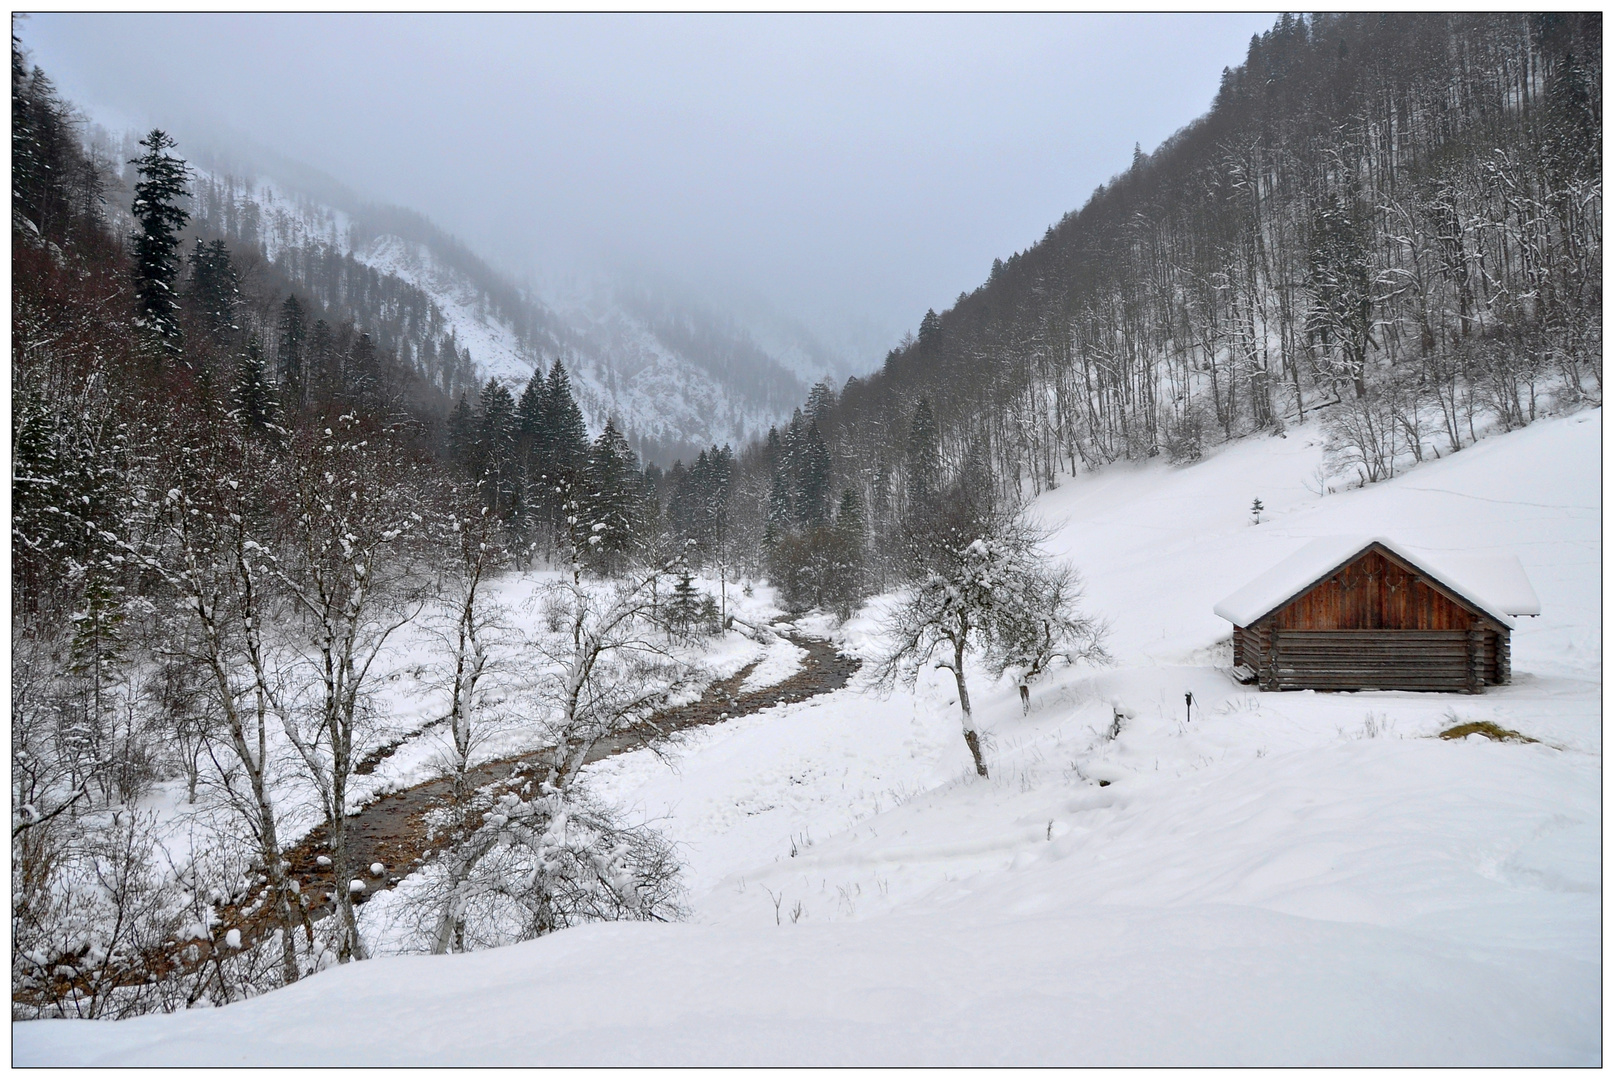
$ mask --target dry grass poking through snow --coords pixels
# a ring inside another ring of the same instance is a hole
[[[1507,741],[1525,743],[1538,743],[1539,740],[1500,726],[1490,721],[1470,721],[1453,726],[1439,733],[1440,739],[1453,740],[1462,739],[1471,734],[1480,734],[1494,741]]]

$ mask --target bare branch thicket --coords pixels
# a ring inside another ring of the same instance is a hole
[[[435,584],[424,559],[423,470],[390,440],[347,414],[321,432],[298,433],[287,448],[283,487],[274,496],[285,504],[284,529],[272,552],[273,575],[289,601],[288,635],[295,638],[296,697],[278,704],[286,733],[322,800],[331,850],[340,934],[336,955],[343,961],[365,956],[347,884],[351,874],[347,844],[347,790],[367,729],[372,667],[393,635],[422,611]],[[284,693],[283,685],[259,678],[266,692]]]

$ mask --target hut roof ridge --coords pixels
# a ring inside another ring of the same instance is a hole
[[[1454,593],[1510,628],[1514,625],[1512,616],[1540,615],[1540,603],[1518,558],[1510,553],[1485,554],[1466,551],[1442,551],[1413,547],[1384,536],[1358,535],[1318,536],[1214,605],[1215,614],[1239,626],[1248,626],[1300,594],[1376,543],[1426,574]]]

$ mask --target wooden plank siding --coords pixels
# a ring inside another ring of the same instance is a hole
[[[1507,683],[1511,676],[1509,629],[1375,544],[1349,562],[1249,626],[1234,628],[1234,662],[1257,671],[1262,689],[1397,689],[1479,693],[1484,685]]]

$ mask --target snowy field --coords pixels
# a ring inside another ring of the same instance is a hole
[[[1064,670],[1035,688],[1025,716],[1012,685],[971,682],[993,778],[973,777],[947,673],[881,700],[860,676],[845,691],[681,735],[669,754],[629,753],[590,767],[593,789],[661,825],[681,846],[693,918],[689,923],[592,925],[486,954],[368,960],[228,1008],[110,1023],[47,1021],[14,1024],[14,1064],[1596,1065],[1601,1063],[1601,410],[1498,436],[1370,489],[1317,495],[1318,433],[1310,426],[1229,446],[1193,467],[1122,466],[1066,481],[1035,507],[1087,581],[1086,608],[1111,620],[1112,668]],[[1393,692],[1264,694],[1231,680],[1230,630],[1212,604],[1316,536],[1379,533],[1434,552],[1518,555],[1543,605],[1513,633],[1514,683],[1476,696]],[[1484,719],[1541,740],[1534,744],[1436,740],[1439,730]],[[721,670],[761,658],[769,678],[788,676],[798,658],[788,649],[730,645]],[[880,604],[836,631],[850,651],[873,655]],[[1131,716],[1108,738],[1117,699]],[[1249,524],[1254,497],[1266,505],[1261,525]]]

